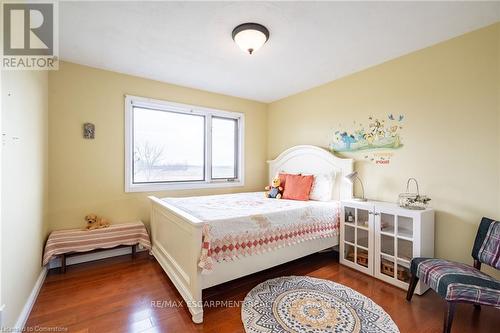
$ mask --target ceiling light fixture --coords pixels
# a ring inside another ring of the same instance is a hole
[[[252,54],[266,43],[269,38],[269,30],[264,26],[260,24],[256,23],[243,23],[234,28],[232,32],[232,37],[235,42],[241,49],[250,54]]]

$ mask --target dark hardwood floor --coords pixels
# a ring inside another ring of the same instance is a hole
[[[190,315],[186,307],[173,307],[175,301],[183,301],[175,288],[154,258],[142,252],[134,260],[129,256],[116,257],[95,262],[69,266],[66,274],[59,274],[57,270],[50,271],[35,304],[27,324],[33,331],[50,328],[52,332],[94,332],[98,333],[117,332],[244,332],[240,317],[240,307],[213,307],[205,309],[204,324],[192,324]],[[317,254],[206,290],[203,295],[204,301],[242,301],[247,293],[257,284],[267,279],[285,275],[306,275],[331,280],[348,286],[369,297],[385,309],[392,317],[402,332],[417,332],[422,333],[441,332],[443,320],[444,302],[430,290],[424,296],[414,296],[412,303],[405,302],[405,291],[340,265],[331,253]],[[453,326],[452,332],[498,332],[500,325],[500,310],[485,307],[479,312],[475,312],[472,305],[459,305]]]

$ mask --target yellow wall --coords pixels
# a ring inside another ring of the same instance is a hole
[[[266,183],[266,104],[202,91],[78,65],[62,61],[58,70],[49,73],[49,115],[50,141],[49,160],[50,168],[49,181],[50,229],[80,227],[84,225],[83,217],[92,211],[116,222],[137,219],[149,222],[149,204],[147,198],[148,193],[124,193],[124,95],[127,94],[245,113],[245,187],[241,188],[196,190],[154,193],[161,196],[196,195],[261,190]],[[82,138],[82,125],[85,121],[96,124],[96,140],[86,140]]]
[[[48,166],[48,107],[47,94],[48,76],[46,71],[4,71],[2,75],[2,133],[6,134],[2,152],[1,218],[2,222],[1,248],[2,262],[1,270],[2,274],[1,288],[2,302],[6,306],[3,315],[3,327],[13,327],[27,300],[41,271],[41,254],[47,232]],[[12,140],[13,136],[20,139]]]
[[[406,118],[402,135],[404,146],[396,152],[390,166],[383,166],[358,161],[355,166],[364,182],[367,196],[372,199],[396,201],[399,193],[404,190],[406,181],[410,176],[419,179],[421,191],[432,197],[432,205],[436,210],[435,249],[438,256],[470,263],[470,253],[477,226],[482,215],[500,219],[500,138],[499,63],[500,23],[402,57],[313,89],[279,100],[269,105],[268,157],[272,158],[286,148],[299,144],[310,144],[327,147],[338,124],[351,124],[353,120],[365,123],[369,115],[385,118],[389,114],[404,114]],[[365,153],[349,154],[361,161]]]

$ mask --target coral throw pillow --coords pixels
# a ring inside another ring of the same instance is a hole
[[[309,196],[314,179],[314,176],[310,175],[306,176],[288,174],[286,177],[286,186],[284,190],[283,199],[298,200],[307,201],[309,200]]]
[[[280,180],[280,186],[284,188],[283,189],[285,188],[286,179],[287,175],[300,175],[300,173],[296,174],[292,174],[282,171],[278,173],[278,176]]]
[[[278,175],[279,178],[280,176],[280,184],[281,182],[280,186],[284,188],[282,189],[285,189],[286,177],[286,176],[291,175],[290,173],[282,172],[281,171]]]
[[[286,178],[288,174],[286,173],[280,172],[278,176],[279,176],[280,182],[280,186],[284,188],[283,189],[285,188]]]

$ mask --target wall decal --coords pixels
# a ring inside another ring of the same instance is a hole
[[[364,159],[374,163],[382,165],[389,164],[391,159],[394,153],[385,151],[385,152],[376,151],[372,153],[364,156]]]
[[[329,148],[334,152],[365,152],[364,159],[377,164],[389,164],[393,154],[390,150],[401,148],[403,145],[400,133],[403,128],[404,115],[397,115],[389,114],[386,119],[381,119],[368,116],[368,125],[354,121],[352,125],[349,129],[339,124],[339,129],[334,132],[334,138]]]

